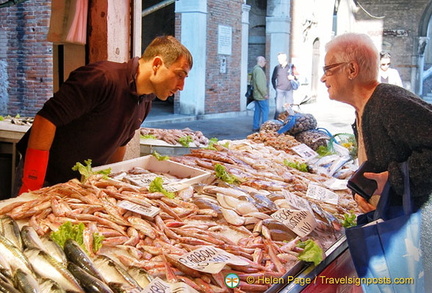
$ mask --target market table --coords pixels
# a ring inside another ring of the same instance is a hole
[[[30,127],[29,125],[21,125],[13,124],[8,121],[0,121],[0,172],[2,180],[3,181],[0,188],[0,199],[9,197],[13,187],[13,183],[15,180],[15,170],[17,158],[16,144]]]

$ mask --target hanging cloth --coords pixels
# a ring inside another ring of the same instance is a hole
[[[86,44],[87,30],[88,0],[52,0],[51,5],[51,14],[49,30],[47,37],[48,41],[58,44],[68,43],[79,44]]]

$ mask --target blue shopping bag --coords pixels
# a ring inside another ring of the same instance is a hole
[[[420,245],[421,213],[413,211],[410,189],[407,163],[403,163],[401,167],[404,175],[404,185],[403,206],[397,211],[393,208],[391,213],[393,217],[388,217],[389,185],[382,194],[373,218],[373,222],[350,228],[345,231],[349,249],[358,275],[361,279],[364,292],[411,292],[415,293],[424,292],[424,273]]]

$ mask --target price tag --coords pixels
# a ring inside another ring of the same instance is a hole
[[[176,283],[168,283],[164,281],[158,277],[156,277],[151,283],[146,286],[143,290],[139,291],[141,293],[200,293],[185,283],[180,282]]]
[[[296,153],[304,159],[308,161],[318,156],[318,152],[317,154],[315,151],[305,144],[302,144],[292,147],[292,150],[296,152]]]
[[[283,208],[272,214],[272,217],[282,222],[295,233],[299,236],[302,237],[306,236],[314,230],[317,225],[314,215],[311,212],[303,210],[295,210]]]
[[[305,210],[311,212],[309,213],[313,213],[313,211],[310,205],[310,202],[307,200],[290,192],[286,191],[287,192],[283,192],[285,199],[290,206],[296,209],[301,210]]]
[[[308,189],[306,193],[306,196],[324,202],[336,205],[338,204],[339,196],[335,193],[325,188],[315,184],[309,184]]]
[[[152,218],[159,214],[160,210],[158,207],[141,205],[125,200],[124,200],[120,202],[119,201],[118,206],[127,210],[135,212],[148,217]]]
[[[236,256],[221,249],[215,247],[209,246],[203,246],[182,256],[178,259],[181,263],[195,270],[203,272],[212,273],[219,273],[223,268],[227,264],[231,264],[243,266],[249,265],[250,263]]]

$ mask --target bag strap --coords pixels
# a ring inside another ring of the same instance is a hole
[[[414,210],[411,195],[410,188],[409,167],[407,162],[403,162],[401,165],[401,170],[404,176],[404,185],[403,204],[403,208],[406,215],[412,214]]]
[[[410,215],[413,211],[413,206],[411,197],[409,177],[409,168],[407,162],[400,163],[400,165],[403,176],[404,183],[403,200],[403,210],[405,215]],[[385,211],[389,208],[390,188],[390,184],[391,183],[387,182],[384,188],[379,201],[373,217],[376,220],[383,217],[385,215]]]
[[[293,115],[289,115],[287,119],[287,123],[276,132],[279,134],[281,134],[286,132],[292,129],[295,125],[297,118],[301,117],[299,113],[297,113]]]

